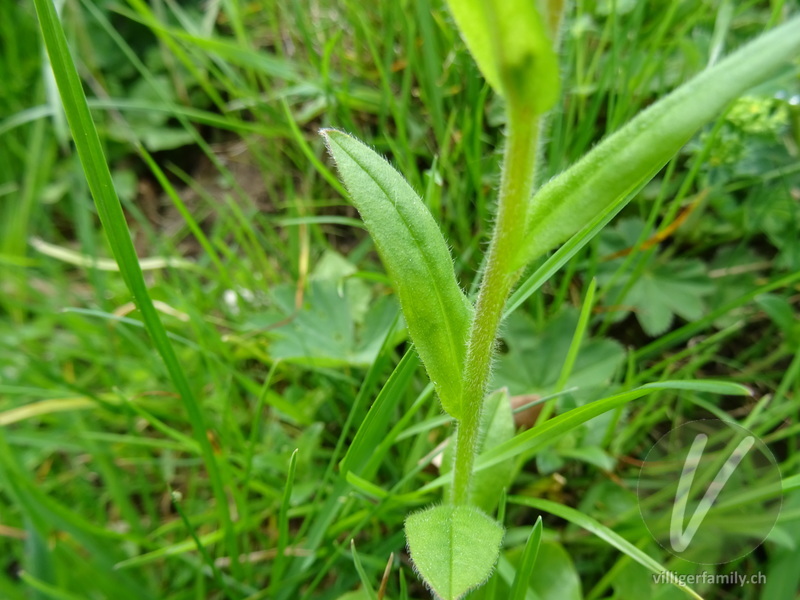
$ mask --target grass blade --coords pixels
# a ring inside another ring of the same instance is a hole
[[[684,381],[664,381],[650,384],[578,407],[551,419],[543,424],[520,433],[512,439],[492,448],[478,457],[475,466],[476,472],[486,469],[514,457],[541,449],[567,432],[597,416],[654,392],[673,389],[691,390],[731,395],[750,395],[751,391],[744,386],[733,383],[709,380],[688,380]],[[447,484],[452,478],[452,472],[439,477],[421,489],[426,492]]]
[[[214,561],[209,554],[207,549],[199,537],[195,528],[181,507],[182,498],[179,492],[171,490],[170,494],[173,506],[179,515],[197,550],[210,571],[214,579],[221,589],[225,590],[225,594],[230,598],[232,597],[230,591],[226,586]],[[235,559],[231,556],[231,562],[233,563]]]
[[[586,293],[577,324],[571,343],[560,374],[555,387],[555,393],[561,392],[564,388],[573,370],[581,344],[585,336],[594,305],[594,299],[597,286],[597,279],[592,279]]]
[[[576,233],[529,276],[521,283],[507,301],[503,318],[507,318],[510,314],[520,306],[598,234],[625,206],[627,198],[623,197],[602,211],[581,230]]]
[[[744,386],[727,382],[687,380],[688,381],[669,381],[647,384],[633,390],[590,403],[571,410],[520,434],[511,440],[495,447],[480,456],[476,464],[476,470],[485,469],[520,454],[537,450],[558,437],[592,418],[612,409],[659,390],[692,390],[719,394],[740,395],[750,395],[750,390]]]
[[[96,128],[91,116],[81,82],[71,55],[61,23],[51,0],[35,0],[35,6],[45,43],[76,149],[102,224],[122,276],[135,301],[151,339],[184,403],[195,436],[200,446],[216,500],[220,519],[225,529],[229,556],[238,557],[238,551],[224,487],[211,444],[206,434],[206,427],[201,409],[194,395],[148,292],[121,205],[115,189]]]
[[[29,573],[22,571],[19,577],[32,589],[40,593],[36,596],[37,600],[48,598],[54,600],[81,600],[81,597],[62,590],[33,576]]]
[[[359,427],[340,465],[340,472],[346,475],[350,471],[359,474],[370,461],[376,449],[386,434],[387,425],[412,378],[419,364],[418,359],[415,352],[411,351],[405,354],[379,393],[366,416]]]
[[[289,538],[288,519],[288,513],[296,469],[298,449],[295,449],[291,456],[281,505],[278,520],[278,540],[277,553],[271,573],[270,582],[270,590],[269,594],[274,597],[275,592],[281,580],[286,563],[285,553]]]
[[[538,553],[543,529],[541,516],[539,516],[527,540],[521,562],[516,572],[510,593],[509,600],[525,600],[529,585],[530,580]]]
[[[361,581],[366,594],[369,600],[377,600],[377,595],[363,567],[355,546],[355,541],[351,538],[350,546],[354,564],[357,572]]]
[[[510,496],[508,501],[550,513],[577,525],[596,535],[654,573],[658,574],[670,573],[667,568],[656,561],[612,530],[590,517],[570,507],[542,499],[517,496]],[[673,584],[696,600],[702,600],[702,597],[686,586],[680,584],[676,579]]]

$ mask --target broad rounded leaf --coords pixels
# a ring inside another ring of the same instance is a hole
[[[468,591],[481,585],[488,579],[497,560],[504,532],[502,526],[477,508],[465,505],[442,505],[412,514],[406,519],[405,528],[409,551],[417,572],[436,595],[444,600],[456,600],[463,597]]]
[[[456,281],[451,255],[439,228],[425,205],[402,176],[385,160],[364,144],[345,133],[330,128],[321,132],[353,202],[371,235],[399,298],[409,332],[446,411],[455,418],[461,418],[462,374],[467,339],[473,308]]]

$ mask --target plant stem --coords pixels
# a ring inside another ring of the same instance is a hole
[[[509,108],[506,141],[496,223],[491,240],[485,269],[470,333],[465,361],[462,405],[463,409],[457,430],[452,499],[453,504],[468,504],[473,467],[478,446],[481,411],[491,369],[491,361],[504,305],[509,293],[519,277],[519,272],[510,270],[525,232],[527,210],[532,193],[539,118],[530,108]]]

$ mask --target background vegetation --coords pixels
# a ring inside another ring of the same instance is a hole
[[[501,107],[480,76],[440,1],[211,2],[66,0],[62,16],[153,298],[201,410],[198,421],[181,403],[113,261],[71,142],[30,3],[0,0],[0,497],[0,598],[377,598],[425,598],[404,553],[403,515],[438,500],[439,490],[418,490],[438,476],[435,451],[451,432],[406,338],[387,279],[316,135],[320,126],[337,126],[369,141],[407,176],[443,225],[465,290],[476,281],[492,214],[502,136]],[[636,510],[636,465],[660,434],[684,420],[727,414],[768,441],[787,479],[798,470],[800,219],[800,82],[796,65],[737,102],[678,155],[615,221],[506,321],[494,387],[506,386],[519,404],[555,395],[556,412],[650,381],[710,377],[746,383],[754,397],[722,399],[711,394],[660,392],[571,432],[520,464],[512,493],[575,507],[677,572],[701,568],[673,558],[652,541]],[[564,93],[547,134],[542,181],[557,173],[649,103],[797,8],[789,2],[648,2],[576,1],[563,34]],[[492,582],[474,597],[500,597],[536,516],[544,514],[544,535],[530,592],[540,599],[684,597],[607,542],[562,519],[520,504],[506,503],[506,553]],[[765,585],[695,587],[709,598],[795,599],[800,581],[800,495],[795,475],[778,525],[762,548],[719,571],[764,572]],[[587,333],[570,368],[563,369],[591,279],[599,282]],[[206,430],[226,502],[214,491],[207,458],[191,430],[200,423]],[[377,396],[383,410],[364,421]]]

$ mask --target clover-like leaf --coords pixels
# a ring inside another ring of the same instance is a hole
[[[503,336],[508,351],[499,357],[494,368],[493,387],[507,386],[511,395],[532,394],[550,394],[557,382],[561,367],[566,359],[578,320],[578,310],[566,307],[540,328],[529,316],[515,312],[506,321]],[[625,360],[625,350],[618,342],[608,339],[594,337],[585,340],[581,346],[566,386],[581,388],[580,396],[588,395],[585,400],[597,398],[592,388],[605,391],[615,372]]]
[[[706,305],[704,298],[714,291],[713,281],[707,275],[705,265],[702,261],[675,259],[666,264],[655,264],[642,272],[624,297],[622,305],[633,308],[637,319],[645,332],[652,337],[660,336],[671,327],[675,314],[690,322],[698,320],[704,316]],[[620,317],[627,313],[623,310]]]
[[[271,325],[269,352],[274,359],[317,367],[339,367],[349,365],[365,367],[373,363],[388,332],[392,325],[398,309],[396,300],[390,296],[385,296],[373,302],[369,295],[360,298],[362,281],[351,278],[340,287],[334,280],[313,280],[309,283],[302,307],[298,311],[295,307],[295,285],[279,285],[274,287],[271,294],[276,310],[262,312],[248,324],[257,327],[266,321]],[[360,303],[370,302],[366,308],[361,308]],[[356,320],[360,314],[362,323]]]
[[[389,163],[368,147],[348,134],[330,128],[321,132],[347,189],[371,236],[398,295],[409,332],[446,411],[455,418],[461,418],[462,372],[468,334],[473,308],[456,281],[451,255],[439,228],[425,205],[407,182]]]
[[[502,526],[476,507],[465,505],[441,505],[412,514],[406,519],[405,530],[410,554],[417,572],[436,595],[443,600],[457,600],[473,589],[484,583],[489,577],[497,560],[504,532]]]

